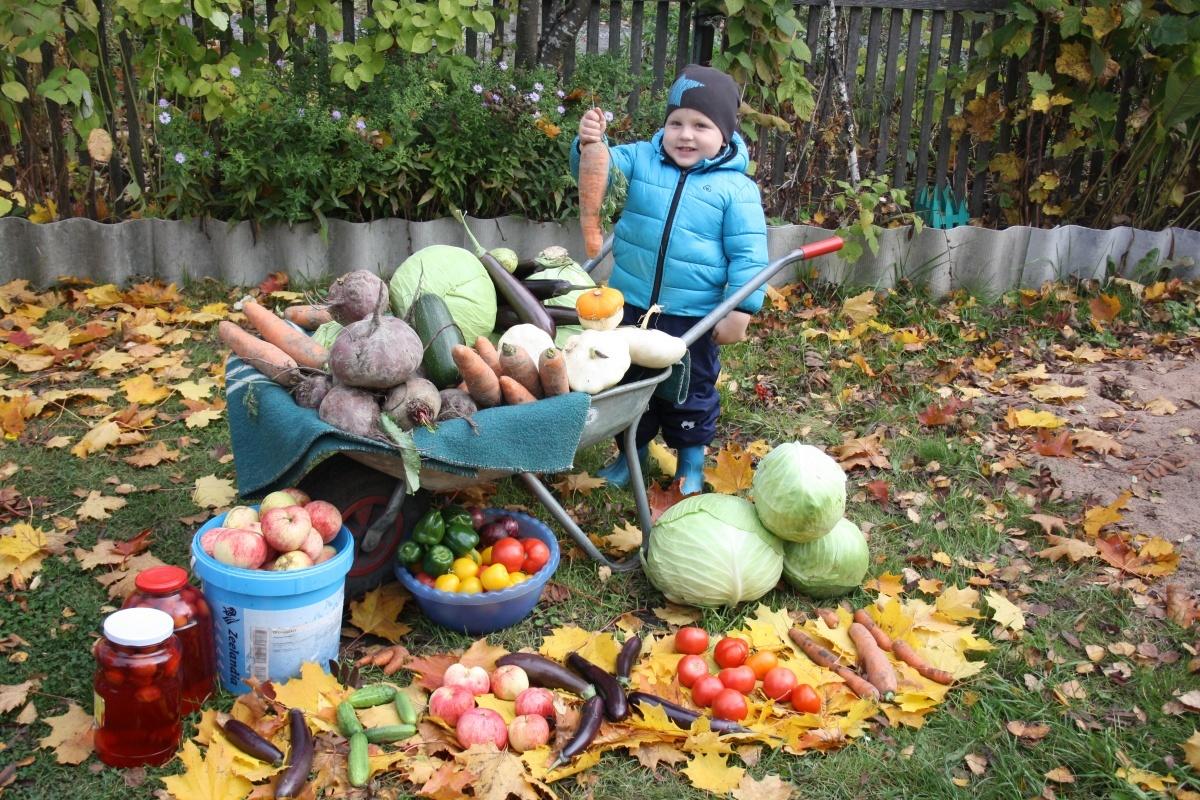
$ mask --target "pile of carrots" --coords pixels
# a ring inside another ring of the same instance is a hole
[[[297,383],[302,376],[302,368],[325,370],[329,355],[328,350],[304,333],[297,330],[270,310],[253,300],[245,300],[242,310],[259,335],[254,335],[230,321],[220,321],[218,328],[219,340],[246,362],[277,383],[289,387]],[[304,306],[315,313],[328,314],[320,308]],[[304,320],[310,324],[314,320]]]
[[[499,352],[487,337],[479,336],[473,348],[460,344],[453,348],[452,357],[464,379],[461,387],[481,409],[503,405],[516,405],[567,393],[569,389],[564,353],[558,348],[550,348],[541,354],[536,363],[524,348],[507,345]]]

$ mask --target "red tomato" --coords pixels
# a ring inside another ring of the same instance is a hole
[[[435,583],[434,579],[430,576],[422,571],[415,574],[416,579],[425,586],[434,587]]]
[[[677,674],[682,685],[689,688],[693,687],[697,680],[709,674],[707,663],[701,655],[690,654],[684,656],[677,665]]]
[[[714,651],[714,659],[719,667],[726,668],[741,666],[746,660],[749,652],[749,645],[743,640],[731,637],[725,637],[718,642]]]
[[[503,564],[509,572],[521,571],[526,555],[525,551],[519,540],[511,537],[505,537],[496,542],[492,547],[492,564]]]
[[[821,709],[821,699],[814,689],[810,685],[804,684],[799,684],[793,689],[791,697],[791,702],[795,710],[806,713],[819,713]]]
[[[550,550],[545,543],[537,539],[526,539],[524,545],[525,557],[520,570],[530,576],[538,571],[548,562],[550,555]]]
[[[748,657],[745,663],[752,668],[757,679],[761,680],[767,672],[778,665],[778,659],[776,655],[769,651],[758,651]]]
[[[530,537],[528,538],[520,539],[520,541],[527,554],[530,551],[531,547],[539,543],[543,543],[535,537]]]
[[[798,681],[794,673],[785,667],[774,667],[768,671],[763,678],[763,690],[767,697],[781,701],[787,699],[797,685]]]
[[[727,689],[717,676],[711,675],[706,675],[698,678],[691,688],[693,701],[697,706],[704,707],[710,706],[718,694]]]
[[[754,690],[756,679],[752,668],[744,664],[740,666],[722,669],[718,674],[719,679],[725,687],[733,689],[747,695]]]
[[[709,637],[704,629],[692,626],[679,628],[675,636],[675,646],[676,652],[687,654],[701,654],[707,650]]]
[[[712,702],[713,716],[718,719],[729,720],[741,720],[748,714],[748,707],[746,698],[743,694],[733,689],[728,688],[722,690]]]

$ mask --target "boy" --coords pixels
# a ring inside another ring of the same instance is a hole
[[[670,88],[665,125],[651,140],[610,147],[611,163],[629,180],[626,204],[614,231],[612,286],[625,294],[624,324],[638,324],[649,308],[657,304],[663,312],[652,316],[651,326],[679,336],[756,275],[767,263],[766,225],[758,186],[744,173],[749,162],[746,144],[735,129],[741,93],[733,80],[720,70],[689,64]],[[645,465],[648,445],[660,429],[667,444],[678,451],[678,478],[682,478],[684,494],[702,491],[705,448],[714,438],[721,405],[715,383],[720,367],[717,346],[743,340],[752,314],[760,309],[766,289],[760,289],[716,325],[711,336],[702,337],[690,347],[691,373],[687,400],[677,405],[653,397],[639,425],[636,438],[639,457]],[[578,174],[579,144],[604,141],[605,117],[600,109],[590,109],[581,119],[575,144],[571,148],[571,172]],[[620,455],[598,473],[615,486],[628,485],[630,474],[624,456]]]

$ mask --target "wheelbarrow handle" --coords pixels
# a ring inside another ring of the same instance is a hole
[[[764,267],[751,281],[741,287],[686,332],[681,337],[689,346],[706,334],[722,319],[785,267],[795,262],[809,259],[835,252],[843,248],[844,242],[841,237],[834,236],[801,246]]]

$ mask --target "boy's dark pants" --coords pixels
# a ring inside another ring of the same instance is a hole
[[[652,395],[647,410],[641,418],[636,435],[638,449],[648,444],[660,429],[667,445],[675,449],[706,445],[715,438],[717,421],[720,414],[720,399],[715,383],[720,370],[719,349],[709,331],[690,346],[691,370],[688,394],[683,404],[674,404]],[[656,313],[652,318],[649,327],[680,337],[701,319]],[[623,325],[638,325],[646,310],[627,305],[624,309]]]

